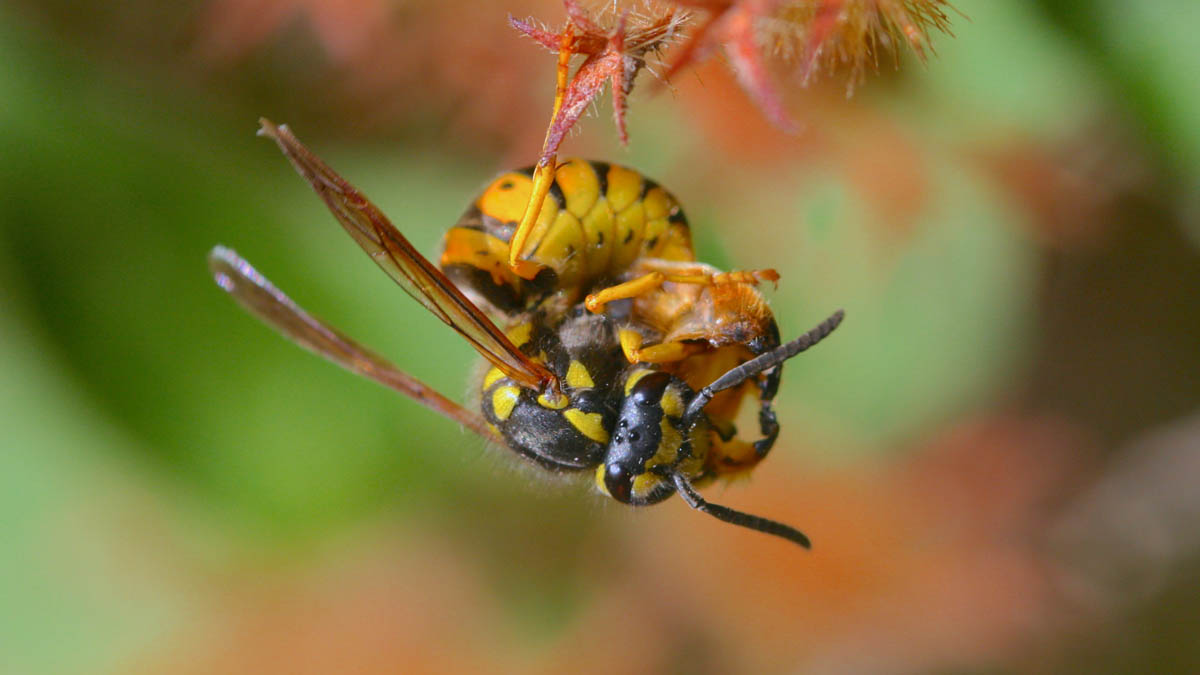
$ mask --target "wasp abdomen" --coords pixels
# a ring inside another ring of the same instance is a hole
[[[621,365],[619,349],[606,318],[584,314],[565,319],[550,328],[545,327],[544,317],[527,317],[508,329],[508,335],[518,347],[538,361],[546,364],[564,385],[562,396],[555,398],[528,388],[522,388],[496,368],[489,370],[482,382],[481,410],[488,422],[513,450],[545,467],[558,471],[590,470],[603,460],[618,409],[620,392],[612,389]]]
[[[561,162],[524,250],[524,258],[544,269],[531,282],[519,278],[508,265],[509,243],[532,194],[532,167],[500,175],[487,187],[446,235],[440,266],[457,284],[505,312],[529,308],[550,291],[562,290],[580,296],[599,280],[622,276],[638,258],[651,257],[674,261],[694,261],[689,227],[678,201],[657,183],[626,167],[577,159]]]

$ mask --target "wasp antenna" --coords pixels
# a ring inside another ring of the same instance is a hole
[[[699,418],[704,408],[711,400],[716,393],[739,385],[749,378],[779,365],[785,361],[817,344],[835,330],[845,317],[843,309],[838,309],[827,319],[803,335],[766,353],[760,355],[728,371],[699,391],[689,404],[682,419],[683,428],[690,429]]]
[[[693,508],[725,522],[779,537],[797,544],[807,549],[812,548],[810,539],[802,532],[788,525],[762,517],[735,510],[727,507],[709,502],[699,495],[689,481],[682,473],[674,472],[671,477],[681,497]]]

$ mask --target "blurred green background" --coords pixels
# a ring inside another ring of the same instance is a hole
[[[550,1],[424,4],[387,0],[214,0],[167,3],[13,2],[0,9],[0,542],[0,672],[125,672],[941,672],[1197,672],[1200,439],[1200,61],[1191,42],[1200,18],[1195,2],[955,1],[954,37],[936,36],[937,57],[872,74],[849,101],[840,82],[799,91],[779,72],[803,133],[786,138],[763,121],[718,62],[684,76],[673,94],[634,90],[629,149],[617,145],[605,103],[564,149],[628,164],[670,186],[688,210],[702,258],[722,267],[777,267],[784,277],[771,299],[785,335],[797,335],[840,306],[849,318],[831,341],[789,365],[779,407],[785,433],[773,455],[746,483],[710,490],[715,499],[801,526],[817,543],[811,555],[696,516],[680,502],[635,512],[605,503],[582,486],[552,484],[439,417],[297,349],[240,311],[208,278],[204,255],[217,242],[233,247],[300,303],[454,398],[467,389],[474,353],[377,272],[270,144],[253,136],[260,114],[285,123],[382,207],[421,250],[430,254],[479,187],[500,169],[532,162],[547,116],[554,59],[505,26],[506,13],[560,22],[562,6]]]

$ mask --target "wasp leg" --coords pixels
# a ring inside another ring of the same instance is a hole
[[[665,281],[701,285],[705,286],[734,283],[742,283],[754,285],[765,282],[777,283],[781,277],[776,270],[769,268],[757,270],[737,270],[724,272],[705,264],[646,259],[639,264],[640,269],[661,273],[665,277]]]
[[[539,265],[523,258],[524,248],[536,222],[554,179],[557,167],[557,153],[550,149],[550,136],[561,111],[566,95],[570,59],[574,40],[574,27],[569,20],[561,36],[556,74],[556,87],[551,120],[543,146],[543,153],[534,171],[531,197],[510,242],[509,266],[518,276],[531,281],[541,269]]]
[[[780,426],[775,412],[772,405],[780,384],[782,369],[777,366],[761,375],[758,382],[760,406],[759,417],[760,430],[764,437],[754,443],[754,448],[760,460],[767,455],[777,440],[780,430]],[[776,338],[774,346],[778,346],[778,339]]]
[[[660,288],[662,284],[667,282],[705,286],[725,284],[744,284],[757,285],[763,282],[777,283],[780,277],[777,271],[769,268],[758,270],[739,270],[727,272],[720,272],[706,265],[686,263],[682,264],[664,261],[644,260],[639,267],[650,271],[632,280],[608,287],[587,296],[585,303],[588,310],[597,313],[602,312],[606,304],[615,300],[635,298]]]
[[[626,328],[619,331],[619,339],[625,356],[630,363],[666,363],[679,361],[705,350],[705,345],[682,342],[672,342],[655,344],[647,347],[642,347],[643,337],[638,331]]]
[[[509,265],[513,272],[522,278],[532,280],[543,267],[538,264],[524,258],[524,250],[554,179],[557,167],[556,160],[552,155],[544,165],[540,163],[534,170],[531,198],[515,231],[510,242],[509,257]]]
[[[667,274],[665,280],[676,283],[684,283],[700,285],[706,285],[734,284],[741,283],[755,285],[765,281],[776,284],[780,277],[774,269],[764,269],[762,270],[737,270],[728,272],[688,274]]]
[[[594,313],[599,313],[603,311],[607,303],[623,299],[635,298],[657,289],[667,280],[666,276],[659,272],[651,272],[632,280],[605,288],[595,293],[589,294],[585,300],[585,305],[588,310]]]
[[[819,343],[837,328],[844,318],[844,311],[838,310],[826,320],[800,337],[760,355],[730,370],[699,391],[689,404],[682,418],[682,427],[689,430],[703,414],[703,409],[718,392],[737,386],[748,379],[778,366],[787,360]]]
[[[780,429],[776,414],[769,399],[762,399],[759,414],[760,429],[764,437],[754,442],[754,449],[759,459],[764,458],[772,448],[778,437]]]
[[[608,287],[587,296],[584,303],[588,310],[597,313],[602,312],[607,303],[622,299],[635,298],[658,289],[665,282],[706,286],[741,283],[755,285],[764,282],[777,283],[780,277],[775,269],[742,270],[727,272],[720,272],[706,265],[694,264],[679,264],[662,261],[645,260],[641,264],[641,268],[652,270],[632,280]],[[516,234],[512,240],[516,243]]]

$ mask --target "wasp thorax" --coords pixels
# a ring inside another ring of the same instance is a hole
[[[675,471],[683,471],[691,478],[697,465],[692,449],[684,447],[684,432],[680,427],[685,401],[693,394],[684,382],[666,373],[638,367],[627,374],[624,384],[626,392],[607,451],[604,463],[598,470],[597,481],[601,489],[618,501],[636,505],[654,504],[668,497],[675,491],[669,475]]]

